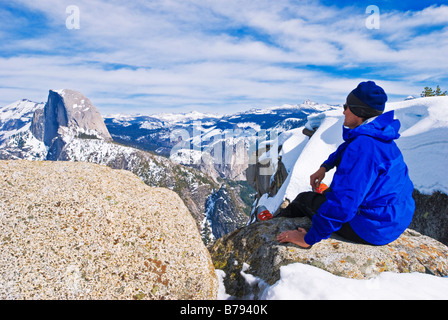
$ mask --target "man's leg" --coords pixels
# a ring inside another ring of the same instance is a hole
[[[275,217],[287,217],[291,218],[300,217],[308,217],[311,219],[317,212],[320,207],[326,200],[325,195],[314,192],[305,192],[299,194],[285,209],[281,210],[279,214]],[[342,225],[341,229],[335,233],[339,235],[348,240],[358,243],[365,244],[370,244],[357,235],[348,222]]]
[[[287,217],[291,218],[298,217],[303,217],[307,216],[311,219],[314,214],[316,214],[319,208],[326,200],[325,196],[321,194],[314,192],[305,192],[300,194],[284,209],[282,209],[276,217]]]
[[[357,235],[348,222],[342,225],[341,229],[335,233],[346,239],[357,243],[364,244],[366,244],[373,245],[363,239],[359,236]]]

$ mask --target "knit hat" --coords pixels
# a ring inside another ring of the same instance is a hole
[[[348,95],[346,103],[352,112],[354,114],[359,117],[365,118],[365,119],[377,116],[383,113],[385,108],[385,104],[388,98],[385,92],[381,87],[377,85],[372,81],[368,81],[366,82],[362,82]]]

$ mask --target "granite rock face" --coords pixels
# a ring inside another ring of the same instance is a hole
[[[359,279],[366,279],[373,278],[385,271],[401,273],[418,272],[442,276],[448,275],[448,247],[432,238],[423,235],[411,229],[407,229],[398,240],[384,246],[375,246],[356,244],[335,235],[314,245],[309,249],[304,249],[292,244],[281,244],[277,242],[276,237],[281,232],[301,227],[309,229],[311,221],[307,218],[276,218],[268,221],[255,223],[218,239],[210,250],[215,267],[224,271],[226,275],[224,281],[227,293],[238,298],[243,298],[249,296],[257,297],[260,293],[260,286],[251,286],[246,283],[244,275],[249,274],[258,278],[270,285],[279,280],[280,272],[280,267],[293,263],[302,263],[314,266],[343,277]]]
[[[0,161],[0,299],[216,299],[218,282],[209,253],[201,239],[194,220],[182,201],[174,192],[163,188],[151,188],[130,172],[87,163],[60,162],[12,161]]]
[[[66,143],[66,137],[69,136],[98,139],[111,141],[112,139],[104,123],[102,116],[90,100],[80,93],[73,90],[65,89],[60,91],[50,90],[47,103],[43,109],[37,110],[33,118],[31,129],[34,136],[45,144],[49,149],[47,160],[58,160]]]

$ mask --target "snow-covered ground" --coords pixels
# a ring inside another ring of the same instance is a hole
[[[260,279],[247,274],[243,274],[248,285],[258,285],[263,291],[260,300],[444,300],[448,299],[448,276],[443,278],[421,273],[401,273],[383,272],[378,277],[367,280],[350,279],[334,275],[322,269],[301,263],[295,263],[280,268],[280,280],[270,286]],[[216,270],[220,283],[218,295],[218,300],[232,300],[231,296],[226,293],[222,278],[226,276],[222,270]]]
[[[264,289],[261,299],[437,299],[448,299],[448,277],[439,277],[419,273],[401,274],[386,272],[371,280],[358,280],[345,278],[333,275],[319,268],[302,264],[291,264],[281,268],[281,279],[271,286],[248,274],[243,274],[249,286],[256,284]],[[422,98],[387,104],[386,111],[395,110],[395,117],[401,121],[400,137],[397,141],[409,169],[409,173],[416,189],[423,193],[430,194],[436,190],[448,194],[448,171],[446,167],[448,160],[448,97]],[[274,213],[285,199],[293,200],[298,193],[311,190],[308,177],[319,168],[321,163],[342,143],[342,128],[344,117],[341,109],[310,116],[306,125],[307,129],[318,128],[311,139],[303,135],[301,128],[285,132],[278,137],[278,144],[283,146],[280,155],[288,173],[288,177],[276,195],[270,198],[266,193],[257,204],[265,206]],[[232,299],[226,293],[221,280],[219,299]],[[334,169],[326,174],[324,183],[331,184]],[[278,161],[272,157],[273,172],[275,172]],[[220,280],[225,276],[222,270],[216,270]]]

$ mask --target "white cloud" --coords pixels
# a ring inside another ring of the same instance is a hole
[[[20,0],[21,6],[45,13],[47,33],[38,32],[34,37],[20,37],[6,42],[4,47],[10,54],[0,58],[0,89],[1,97],[0,104],[4,105],[21,98],[45,100],[48,89],[68,87],[83,92],[105,113],[115,111],[122,106],[140,112],[170,109],[183,111],[187,108],[198,108],[202,111],[227,112],[255,106],[289,103],[299,103],[308,97],[323,103],[340,103],[358,82],[372,78],[384,84],[387,92],[398,97],[417,93],[423,81],[447,81],[445,73],[447,65],[445,54],[448,50],[448,6],[432,7],[416,13],[391,12],[381,14],[381,30],[367,30],[364,23],[367,16],[363,10],[322,6],[316,1],[182,0],[124,1],[80,0],[44,0],[40,1]],[[80,8],[81,19],[79,31],[65,29],[66,7],[74,4]],[[0,40],[10,38],[9,29],[0,33]],[[421,28],[430,29],[430,33],[422,33]]]

